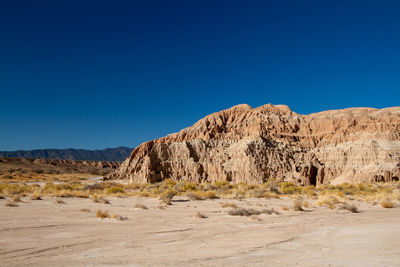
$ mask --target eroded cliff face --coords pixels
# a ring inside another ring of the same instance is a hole
[[[135,148],[128,159],[124,161],[118,170],[110,174],[106,179],[128,179],[132,182],[156,182],[169,178],[179,180],[183,179],[195,182],[213,182],[217,180],[227,180],[236,183],[241,182],[255,184],[266,182],[270,178],[294,182],[305,185],[327,183],[398,180],[400,176],[400,107],[382,109],[364,108],[353,108],[341,110],[328,111],[307,115],[296,114],[288,106],[268,104],[254,109],[247,105],[240,105],[209,115],[190,127],[165,137],[147,142]]]

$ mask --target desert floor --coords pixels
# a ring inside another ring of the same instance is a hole
[[[63,198],[64,204],[56,203],[56,198],[45,198],[38,200],[23,198],[18,207],[6,207],[4,199],[0,200],[0,266],[23,266],[27,265],[44,266],[113,266],[117,265],[154,266],[210,266],[348,266],[395,266],[400,264],[400,208],[385,209],[377,205],[354,201],[361,213],[352,213],[346,210],[333,209],[312,206],[315,200],[309,200],[310,206],[303,211],[282,210],[282,204],[291,207],[293,200],[285,198],[277,199],[213,200],[189,201],[182,197],[174,199],[172,205],[160,210],[158,200],[147,198],[108,198],[111,204],[95,203],[89,199],[73,198]],[[273,208],[281,214],[262,214],[257,217],[261,220],[243,216],[232,216],[227,213],[231,208],[221,208],[220,202],[233,203],[240,207],[251,208],[258,210]],[[98,209],[125,216],[128,220],[100,219],[95,216]],[[136,203],[145,205],[148,209],[135,208]],[[198,211],[208,218],[199,218],[195,216]]]

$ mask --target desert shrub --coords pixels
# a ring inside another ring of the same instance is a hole
[[[214,190],[218,189],[216,186],[208,182],[204,184],[202,184],[202,189],[207,191],[208,190]]]
[[[58,197],[69,198],[73,197],[74,195],[69,191],[65,190],[61,190],[56,192],[55,192],[54,196]]]
[[[233,197],[238,198],[240,199],[245,197],[247,192],[243,190],[237,188],[233,188],[235,189],[232,189],[232,193]]]
[[[36,193],[32,194],[30,199],[33,200],[42,200],[42,199],[39,193],[38,192],[34,192]]]
[[[32,193],[32,187],[30,186],[19,184],[0,184],[0,193],[6,196],[12,196],[16,194],[21,195]]]
[[[315,196],[317,195],[315,190],[316,190],[315,186],[305,186],[301,188],[301,193],[305,195],[311,196]]]
[[[58,204],[66,204],[66,202],[64,200],[60,199],[56,199],[55,203],[56,202]]]
[[[13,201],[16,202],[22,202],[22,201],[19,195],[14,195],[13,197]]]
[[[163,184],[167,186],[169,188],[171,188],[175,186],[177,182],[175,180],[171,179],[165,179],[163,182]]]
[[[108,211],[103,211],[99,209],[98,211],[97,209],[96,216],[101,219],[108,218],[109,218],[109,216]]]
[[[7,201],[5,204],[5,206],[10,207],[18,207],[18,204],[15,202],[11,201]]]
[[[332,209],[335,208],[335,203],[337,203],[339,202],[336,197],[325,195],[319,197],[318,204],[320,206],[324,206],[328,207]]]
[[[110,204],[110,201],[106,199],[102,196],[97,196],[95,193],[92,197],[92,201],[96,203]]]
[[[383,199],[380,203],[380,205],[384,208],[392,208],[396,205],[395,204],[391,199],[387,197],[388,198]]]
[[[294,184],[290,182],[283,182],[279,183],[279,191],[280,193],[288,195],[293,194],[300,193],[302,189],[301,188],[301,187]]]
[[[187,181],[181,181],[174,186],[174,187],[177,191],[181,192],[194,191],[198,190],[197,185],[194,183]]]
[[[390,187],[386,186],[379,185],[377,188],[377,191],[378,193],[389,194],[393,193],[393,191]]]
[[[204,199],[202,195],[202,192],[198,191],[194,191],[187,193],[186,196],[188,198],[191,200],[202,200]]]
[[[208,191],[203,193],[204,198],[209,199],[218,199],[219,197],[212,191]]]
[[[130,183],[132,184],[128,184],[126,187],[127,189],[136,190],[140,189],[142,188],[142,184],[138,183]]]
[[[252,215],[251,217],[250,215],[250,220],[255,221],[262,221],[262,219],[257,215]]]
[[[177,193],[178,192],[172,189],[168,189],[170,190],[166,190],[159,196],[159,200],[163,203],[168,205],[172,205],[171,204],[173,198]]]
[[[113,186],[106,189],[106,191],[107,195],[108,194],[124,193],[125,192],[123,188],[115,186]]]
[[[359,211],[357,207],[358,206],[353,205],[350,205],[346,203],[343,205],[338,209],[347,210],[353,213],[359,213]]]
[[[82,190],[86,191],[87,190],[91,191],[98,190],[102,190],[104,189],[101,183],[93,183],[95,184],[84,185],[82,189]]]
[[[215,181],[213,184],[215,187],[220,188],[229,186],[229,182],[225,180],[218,180],[220,181]]]
[[[293,209],[296,211],[303,211],[303,201],[302,199],[298,199],[294,201],[293,204]]]
[[[129,218],[120,215],[114,214],[112,214],[111,218],[114,219],[121,221],[126,220]]]

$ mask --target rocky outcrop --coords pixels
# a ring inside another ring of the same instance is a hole
[[[268,104],[254,109],[247,105],[240,105],[209,115],[190,127],[165,137],[147,142],[134,149],[129,158],[124,161],[119,169],[109,175],[106,179],[128,179],[132,182],[157,182],[167,178],[179,180],[183,179],[198,182],[212,182],[218,180],[256,184],[265,182],[272,178],[299,183],[305,185],[315,185],[325,183],[398,180],[400,176],[400,107],[380,109],[368,108],[353,108],[303,115],[293,112],[288,106]]]

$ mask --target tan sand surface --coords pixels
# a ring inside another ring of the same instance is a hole
[[[291,207],[293,200],[287,199],[208,200],[200,201],[188,201],[183,197],[174,199],[173,204],[163,209],[159,209],[159,200],[147,198],[110,198],[111,204],[95,203],[89,199],[71,198],[64,198],[65,204],[57,204],[54,197],[41,200],[31,200],[25,197],[18,207],[6,207],[4,199],[0,201],[0,266],[114,266],[118,265],[135,266],[286,266],[400,266],[400,208],[387,209],[362,202],[353,202],[359,207],[360,213],[352,213],[346,210],[310,206],[305,212],[281,210],[282,204]],[[238,206],[258,210],[274,208],[280,215],[262,214],[258,216],[260,220],[254,220],[249,217],[227,215],[230,208],[221,208],[220,202],[234,203]],[[112,219],[98,219],[95,212],[100,209],[129,218],[123,221]],[[148,209],[134,208],[135,204],[144,204]],[[194,215],[199,212],[208,218],[198,218]],[[308,200],[312,205],[316,200]],[[89,212],[80,210],[89,208]]]

